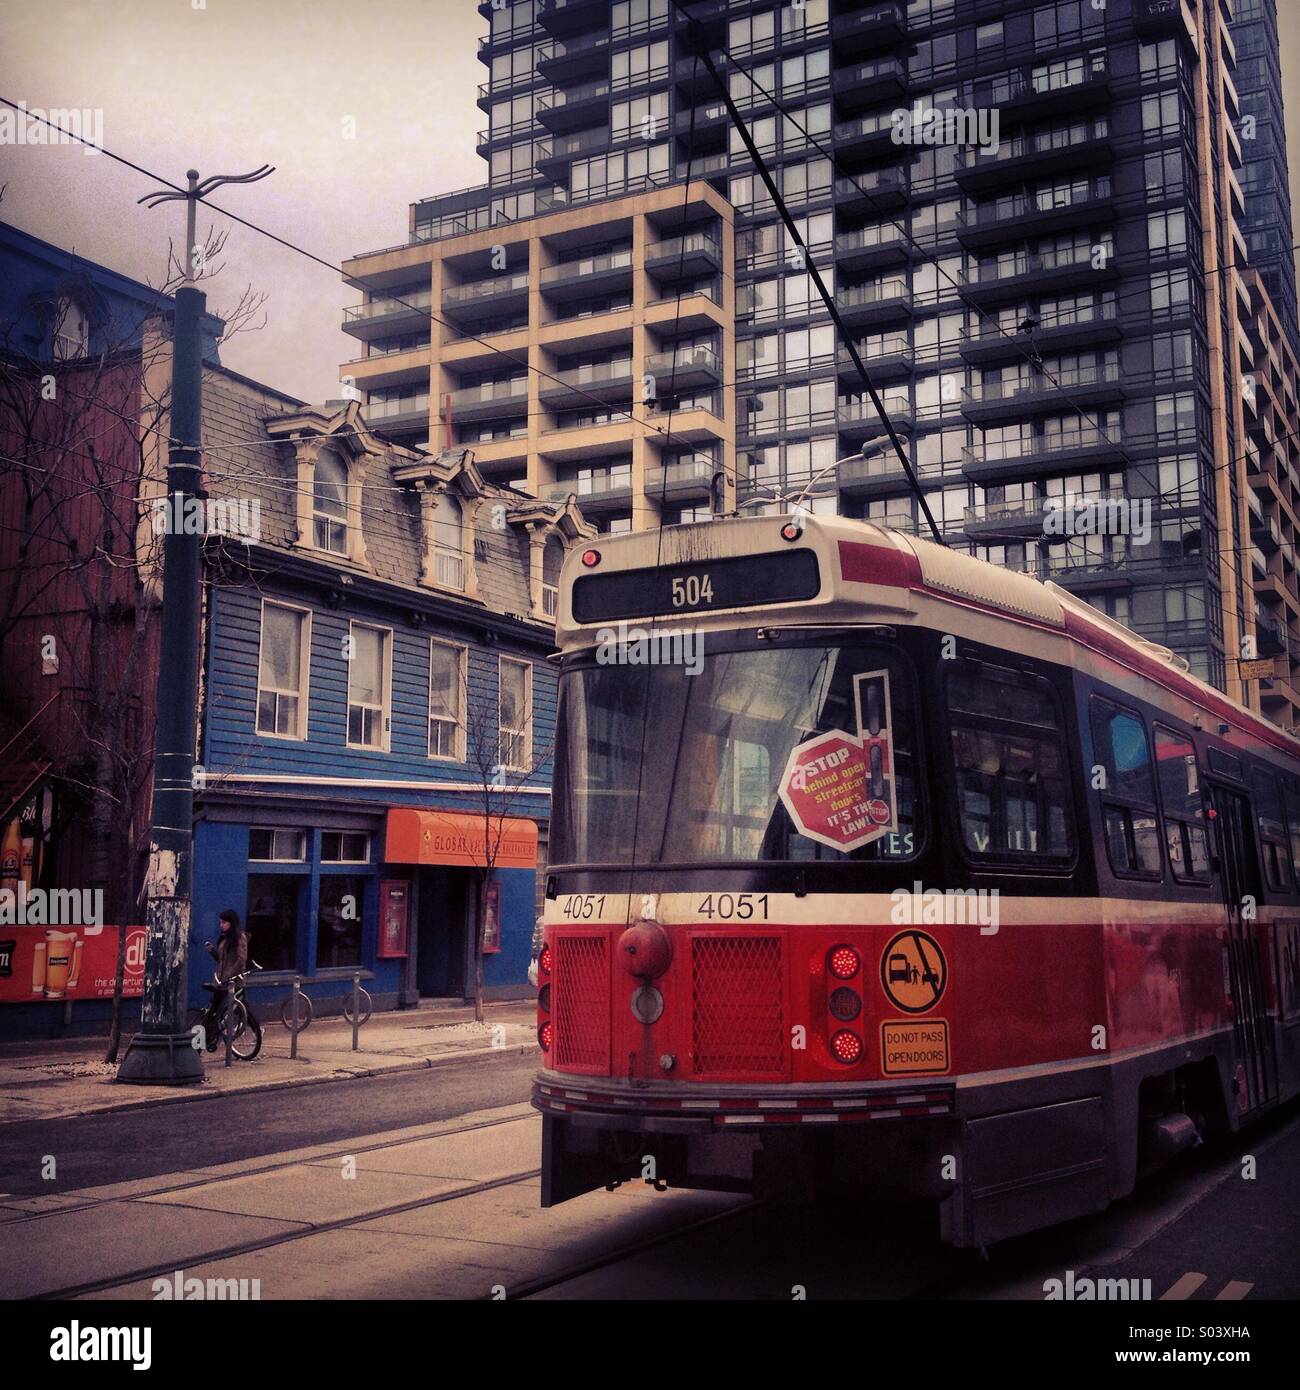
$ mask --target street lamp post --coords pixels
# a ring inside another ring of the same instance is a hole
[[[163,543],[163,583],[150,852],[146,889],[147,944],[140,1030],[130,1041],[116,1080],[141,1084],[180,1085],[203,1079],[203,1059],[187,1026],[187,947],[190,928],[193,869],[193,774],[196,736],[202,534],[182,523],[167,526]],[[189,516],[188,499],[202,499],[201,448],[202,324],[206,297],[197,287],[196,204],[207,193],[226,182],[252,182],[272,171],[267,166],[249,175],[198,181],[197,170],[188,171],[188,189],[145,195],[150,206],[183,198],[187,204],[184,282],[175,295],[167,486],[170,517]]]

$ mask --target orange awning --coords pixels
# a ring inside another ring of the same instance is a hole
[[[390,808],[387,816],[385,861],[391,863],[454,865],[483,868],[485,860],[485,840],[496,845],[495,866],[499,868],[535,868],[537,861],[537,824],[530,819],[493,817],[486,826],[483,815],[405,808]]]

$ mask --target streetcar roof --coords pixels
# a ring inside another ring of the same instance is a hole
[[[596,538],[586,545],[571,547],[561,574],[556,642],[564,654],[593,646],[602,631],[619,625],[616,614],[580,623],[573,614],[573,586],[587,576],[698,565],[738,557],[783,556],[794,550],[812,550],[817,556],[821,583],[815,597],[754,605],[657,612],[628,618],[629,627],[687,623],[706,631],[733,630],[739,626],[847,626],[884,623],[940,626],[943,607],[985,615],[993,628],[984,640],[997,646],[1003,621],[1054,639],[1055,659],[1077,666],[1083,664],[1066,649],[1083,647],[1113,660],[1222,719],[1227,718],[1293,756],[1300,755],[1300,741],[1194,675],[1181,655],[1143,638],[1059,586],[874,523],[836,516],[779,514],[728,518]],[[798,520],[801,529],[794,540],[783,537],[782,528]],[[600,557],[594,567],[583,561],[593,551]]]

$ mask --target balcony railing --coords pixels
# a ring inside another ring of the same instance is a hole
[[[721,371],[720,357],[715,350],[705,347],[691,347],[648,354],[645,359],[645,372],[666,378],[689,369],[702,369],[715,374]]]
[[[975,265],[966,273],[965,282],[970,288],[994,285],[1027,275],[1091,266],[1093,251],[1091,246],[1070,247],[1042,253],[1019,253],[1013,257],[1001,259],[983,266]],[[1114,260],[1112,255],[1107,263]]]
[[[362,321],[387,315],[395,315],[421,311],[430,308],[432,303],[432,292],[428,289],[392,298],[373,299],[360,305],[346,307],[344,313],[344,322]]]
[[[1117,303],[1113,300],[1089,305],[1078,306],[1065,315],[1043,319],[1034,330],[1035,339],[1041,340],[1044,336],[1076,327],[1086,329],[1089,325],[1113,323],[1118,319]],[[967,344],[982,345],[1001,340],[1007,341],[1020,350],[1028,341],[1025,335],[1019,333],[1017,327],[999,323],[992,318],[981,318],[977,328],[963,336]]]
[[[499,276],[445,288],[443,294],[443,304],[465,304],[527,291],[530,283],[530,276],[525,272],[517,274]]]
[[[577,389],[597,385],[631,383],[632,371],[630,360],[587,364],[576,368],[555,372],[542,379],[541,389],[544,394],[561,388]]]
[[[890,280],[843,289],[838,295],[841,307],[867,307],[886,304],[895,301],[903,301],[910,307],[912,296],[907,282],[902,280]]]
[[[695,253],[709,254],[716,259],[721,259],[721,247],[717,239],[706,233],[690,233],[647,244],[645,251],[645,261],[681,259]]]
[[[528,384],[526,379],[514,381],[490,382],[459,389],[448,394],[454,419],[458,410],[464,410],[487,405],[517,406],[526,407],[528,398]]]
[[[1038,372],[1031,376],[1017,379],[995,379],[975,384],[963,390],[963,396],[970,403],[991,405],[1047,395],[1075,388],[1120,382],[1120,370],[1117,362],[1085,364],[1071,370],[1048,373]]]
[[[545,285],[558,284],[616,269],[630,268],[634,259],[630,249],[583,258],[544,269],[541,278],[541,283]]]
[[[630,469],[617,472],[605,472],[593,473],[586,476],[560,480],[543,488],[545,497],[549,501],[563,500],[571,495],[577,496],[580,506],[584,501],[594,501],[612,496],[630,494],[632,483]]]
[[[426,392],[413,395],[383,400],[370,400],[363,409],[367,420],[373,423],[398,416],[413,415],[428,412],[430,405],[430,395]]]
[[[548,110],[565,108],[609,96],[612,89],[608,80],[604,79],[571,87],[558,89],[538,95],[536,108],[539,113]]]
[[[1093,426],[1083,426],[1075,429],[1025,440],[988,441],[962,448],[963,465],[978,471],[982,465],[997,465],[1038,460],[1065,453],[1087,450],[1113,449],[1122,446],[1119,426],[1106,430]]]

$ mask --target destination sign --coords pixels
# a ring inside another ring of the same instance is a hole
[[[758,555],[723,558],[657,568],[582,575],[574,581],[572,593],[573,616],[577,622],[586,623],[803,601],[816,597],[821,585],[817,555],[808,548]]]

